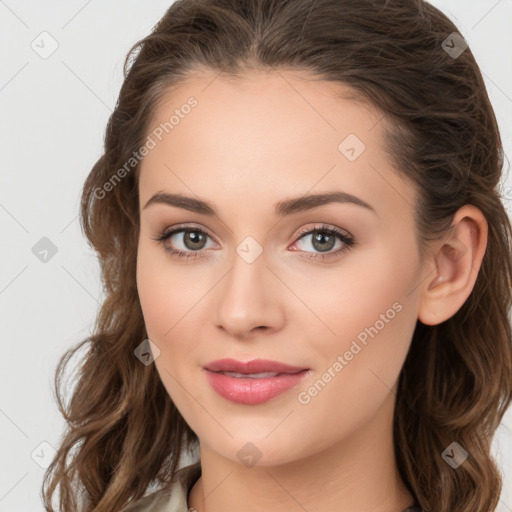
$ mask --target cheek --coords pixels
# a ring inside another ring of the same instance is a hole
[[[309,297],[312,308],[320,312],[323,325],[329,326],[329,332],[323,327],[312,339],[318,340],[316,347],[323,363],[316,369],[324,381],[332,381],[337,383],[327,385],[330,389],[323,398],[327,400],[340,400],[354,407],[359,407],[352,399],[353,393],[381,400],[393,385],[399,374],[407,353],[417,321],[417,297],[411,291],[417,278],[416,261],[412,253],[407,253],[398,246],[382,246],[352,259],[339,273],[332,273],[323,280],[315,280],[315,291],[319,285],[324,291],[323,295],[317,292]],[[337,376],[330,380],[329,370]],[[337,356],[344,358],[341,364]]]
[[[194,388],[194,384],[189,382],[191,372],[196,372],[201,360],[201,330],[204,325],[198,319],[199,303],[211,286],[206,275],[199,276],[199,271],[192,276],[192,266],[188,266],[188,270],[170,261],[168,255],[159,247],[155,248],[141,243],[139,246],[137,264],[137,287],[148,338],[159,348],[160,353],[154,362],[163,384],[173,401],[188,422],[192,419],[185,415],[190,407],[189,394]]]
[[[368,273],[356,283],[344,282],[346,286],[354,286],[352,294],[332,293],[331,297],[338,297],[338,305],[327,305],[325,321],[336,333],[327,344],[324,340],[316,345],[320,362],[315,369],[315,375],[298,399],[301,412],[310,418],[316,418],[305,429],[312,429],[303,435],[314,435],[320,425],[330,425],[324,432],[326,443],[342,434],[347,435],[364,427],[385,402],[394,398],[393,389],[402,368],[416,324],[417,312],[411,297],[407,297],[407,280],[392,279],[390,274]]]
[[[312,340],[317,340],[325,347],[324,352],[332,354],[333,350],[347,349],[353,339],[359,337],[362,341],[377,329],[379,338],[389,338],[388,343],[400,343],[404,338],[403,334],[399,335],[403,324],[415,326],[416,318],[414,310],[416,298],[411,292],[418,277],[417,262],[412,242],[408,242],[411,247],[406,251],[401,248],[408,245],[403,241],[395,244],[376,244],[371,248],[355,251],[342,261],[338,267],[291,274],[286,277],[300,293],[301,300],[315,316],[307,315]],[[391,335],[396,328],[396,336]]]
[[[154,363],[162,382],[168,393],[180,411],[186,409],[186,396],[184,396],[183,389],[178,383],[184,380],[176,361],[184,361],[191,348],[190,339],[183,335],[183,329],[187,329],[187,312],[190,308],[190,300],[183,296],[188,292],[182,288],[185,284],[180,277],[179,271],[172,270],[165,254],[158,254],[164,249],[151,247],[141,243],[138,248],[137,267],[137,272],[136,276],[138,293],[147,333],[150,340],[158,346],[160,353]]]
[[[190,309],[205,293],[204,281],[199,276],[191,277],[190,266],[188,271],[173,263],[161,247],[153,247],[141,242],[138,249],[137,266],[137,288],[145,323],[149,336],[153,335],[156,340],[164,341],[170,337],[176,329],[182,328],[182,324],[187,322],[187,313]]]

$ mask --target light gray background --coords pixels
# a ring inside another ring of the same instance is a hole
[[[81,185],[101,152],[104,127],[116,100],[122,80],[122,63],[130,46],[150,31],[172,1],[51,1],[0,0],[0,53],[1,157],[0,216],[2,255],[0,270],[0,304],[2,316],[2,345],[0,363],[0,512],[43,511],[39,493],[44,467],[51,455],[50,445],[56,446],[65,425],[52,398],[53,377],[57,359],[66,349],[88,335],[102,298],[97,261],[81,234],[77,217]],[[502,133],[506,155],[511,156],[512,104],[512,0],[434,0],[434,4],[453,19],[474,53],[483,73]],[[512,511],[512,407],[497,433],[493,448],[505,478],[499,512]],[[58,44],[57,50],[44,60],[30,46],[43,31],[48,31]],[[48,237],[57,247],[57,253],[45,263],[36,258],[31,249],[43,237]],[[509,213],[512,205],[512,182],[510,174],[503,184]]]

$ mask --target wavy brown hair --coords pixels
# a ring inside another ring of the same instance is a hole
[[[469,47],[456,57],[446,52],[442,42],[458,29],[443,13],[423,0],[179,0],[172,4],[151,33],[131,47],[124,64],[124,82],[105,132],[104,151],[85,181],[81,203],[81,226],[87,238],[98,254],[105,295],[92,335],[61,356],[54,378],[58,405],[67,423],[57,454],[45,475],[42,490],[46,510],[52,511],[52,497],[59,488],[59,511],[116,511],[142,496],[152,486],[167,487],[177,469],[182,451],[199,441],[167,394],[154,365],[143,366],[133,351],[147,337],[136,286],[136,263],[139,228],[138,164],[107,191],[105,185],[145,142],[154,112],[166,94],[201,68],[228,76],[242,76],[252,70],[305,70],[314,76],[350,87],[355,99],[368,102],[382,113],[386,145],[397,170],[416,184],[420,196],[415,208],[418,238],[424,251],[427,242],[445,235],[457,210],[468,203],[480,208],[489,225],[488,245],[473,291],[457,313],[437,326],[427,326],[418,321],[399,380],[394,421],[395,454],[402,479],[425,512],[492,512],[497,506],[502,485],[500,472],[491,454],[491,441],[512,399],[512,340],[510,319],[512,279],[511,226],[500,193],[503,152],[497,123],[480,70]],[[83,346],[85,350],[69,403],[64,404],[61,389],[64,370],[71,358]],[[455,440],[469,453],[469,458],[454,471],[440,455]]]

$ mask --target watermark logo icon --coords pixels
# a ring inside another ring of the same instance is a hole
[[[252,263],[262,254],[263,250],[261,246],[252,236],[248,236],[237,246],[236,251],[239,256],[247,263]]]
[[[145,339],[142,343],[138,345],[134,352],[135,356],[146,366],[152,364],[160,355],[160,351],[156,344],[152,342],[148,339]]]
[[[46,31],[42,31],[31,43],[31,47],[35,53],[39,54],[39,57],[45,60],[47,59],[58,49],[59,45],[57,41],[51,34]]]
[[[237,452],[237,456],[242,463],[249,468],[253,466],[262,458],[262,453],[252,442],[248,442]]]
[[[458,58],[467,48],[468,46],[465,40],[460,34],[456,32],[452,32],[442,43],[442,48],[448,55],[454,59]]]
[[[354,161],[365,151],[366,147],[364,143],[355,134],[351,133],[339,144],[338,149],[350,162]]]
[[[468,452],[464,450],[464,448],[456,442],[452,442],[442,453],[442,458],[454,469],[458,468],[468,457]]]
[[[32,451],[31,456],[35,463],[43,469],[47,469],[51,463],[56,453],[57,453],[55,449],[51,444],[46,441],[43,441]]]
[[[42,237],[32,248],[32,253],[43,263],[47,263],[56,254],[58,250],[56,245],[47,237]]]

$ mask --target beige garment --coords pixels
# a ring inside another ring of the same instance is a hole
[[[175,474],[175,478],[173,483],[170,488],[165,491],[160,490],[143,497],[124,508],[122,512],[189,512],[187,501],[188,501],[188,494],[195,483],[199,478],[201,474],[201,469],[200,462],[180,468]]]

